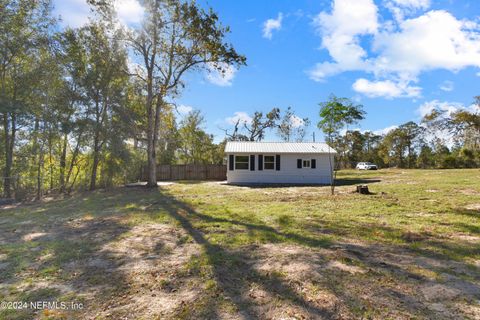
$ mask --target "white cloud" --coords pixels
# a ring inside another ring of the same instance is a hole
[[[451,81],[444,81],[439,87],[442,91],[446,91],[447,92],[453,91],[454,87],[454,83]]]
[[[397,92],[394,85],[388,82],[394,80],[407,88],[413,88],[413,92],[400,95],[414,96],[420,88],[410,86],[411,82],[416,82],[422,72],[440,69],[456,72],[468,67],[480,67],[480,37],[479,24],[474,21],[458,19],[445,10],[432,10],[410,19],[378,22],[378,8],[372,0],[334,0],[331,13],[322,12],[314,18],[313,24],[321,36],[322,46],[329,53],[331,60],[318,63],[309,72],[310,78],[316,81],[323,81],[327,77],[346,71],[361,71],[373,74],[376,82],[384,89],[388,85],[391,91]],[[386,6],[394,4],[399,7],[414,9],[428,9],[430,1],[394,0],[386,2]]]
[[[231,86],[236,73],[238,71],[234,66],[224,63],[220,63],[216,64],[210,63],[207,67],[207,71],[206,76],[207,80],[211,83],[220,86]]]
[[[384,97],[388,99],[396,98],[401,97],[416,97],[420,96],[421,92],[421,87],[408,86],[408,82],[402,81],[394,82],[390,80],[380,81],[371,81],[361,78],[356,80],[352,87],[355,91],[363,94],[369,97]]]
[[[231,125],[235,125],[237,122],[250,124],[252,122],[252,118],[245,112],[238,111],[240,112],[235,112],[233,116],[225,118],[225,122]]]
[[[449,102],[436,100],[432,100],[424,103],[418,107],[417,112],[422,118],[434,110],[439,110],[445,112],[445,116],[448,116],[457,111],[464,108],[463,104],[455,102]],[[447,130],[444,130],[436,128],[432,128],[425,126],[427,129],[425,136],[426,141],[432,142],[436,139],[440,139],[444,141],[449,147],[453,145],[454,142],[452,134]]]
[[[86,1],[87,0],[64,0],[62,1],[56,1],[55,3],[54,14],[59,15],[61,18],[64,25],[67,25],[73,28],[80,27],[87,23],[88,23],[88,19],[91,14],[90,8]]]
[[[263,37],[268,39],[272,39],[273,33],[273,31],[277,30],[277,31],[281,29],[283,17],[283,13],[279,13],[276,19],[269,19],[264,22],[263,27]]]
[[[417,112],[422,118],[426,115],[429,114],[434,110],[436,110],[445,111],[447,115],[449,115],[457,111],[462,109],[466,109],[462,103],[454,102],[441,101],[437,100],[434,100],[423,103],[417,110]]]
[[[391,2],[399,6],[406,7],[414,8],[417,9],[417,8],[424,9],[428,9],[430,6],[430,0],[392,0]]]
[[[180,105],[176,108],[178,112],[182,115],[185,115],[191,112],[194,108],[190,106],[181,104],[182,105]]]
[[[144,9],[142,5],[136,0],[118,0],[114,3],[114,7],[117,13],[119,19],[122,23],[126,25],[132,23],[140,23],[143,17],[144,13]]]
[[[389,73],[402,74],[411,78],[417,77],[421,72],[436,69],[444,69],[452,71],[457,71],[469,66],[475,66],[480,67],[480,33],[472,28],[471,22],[459,20],[446,11],[431,11],[419,17],[406,20],[401,23],[397,32],[382,31],[374,38],[373,50],[379,53],[375,60],[374,70],[376,74]]]
[[[55,3],[55,13],[60,15],[64,24],[73,28],[80,27],[88,23],[90,17],[94,15],[86,0],[63,0],[61,1],[57,0]],[[144,9],[138,0],[116,0],[114,3],[114,8],[120,21],[124,26],[132,23],[140,23],[143,17]]]
[[[477,71],[476,76],[480,77],[480,72],[478,72]]]
[[[451,102],[445,101],[433,100],[424,103],[418,107],[417,112],[422,118],[426,115],[431,113],[434,110],[444,111],[443,117],[449,117],[453,113],[459,111],[466,111],[474,113],[480,113],[480,107],[474,104],[467,106],[461,103],[457,102]],[[455,134],[453,134],[447,130],[440,130],[437,128],[430,128],[426,127],[428,129],[426,136],[426,141],[433,141],[438,138],[442,139],[446,143],[448,147],[452,147],[455,142]]]
[[[363,134],[370,132],[376,135],[385,135],[389,133],[391,131],[398,128],[398,126],[396,125],[392,125],[385,128],[374,130],[363,130],[359,128],[350,129],[347,131],[357,131]],[[347,129],[343,129],[340,131],[340,135],[345,136]]]
[[[290,118],[291,123],[293,128],[299,128],[305,125],[305,121],[301,118],[295,115],[291,115]]]
[[[404,20],[404,17],[413,14],[419,10],[427,10],[430,6],[430,0],[391,0],[386,2],[385,6],[391,11],[396,21],[400,22],[400,21]]]
[[[360,45],[359,35],[375,34],[378,28],[377,15],[378,8],[375,5],[372,0],[336,0],[333,4],[332,11],[330,14],[322,12],[314,18],[313,23],[317,30],[322,36],[322,47],[328,50],[334,62],[325,62],[319,63],[309,72],[312,79],[316,81],[320,81],[326,77],[348,70],[362,70],[367,69],[367,65],[364,59],[368,54]]]
[[[131,56],[128,56],[127,59],[127,65],[129,73],[138,75],[145,78],[147,73],[145,68],[144,65],[133,60]]]
[[[385,128],[372,131],[374,134],[379,135],[385,135],[389,133],[389,132],[398,128],[398,126],[397,125],[393,125]]]

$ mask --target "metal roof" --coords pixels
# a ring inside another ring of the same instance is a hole
[[[299,154],[297,153],[312,154],[317,153],[321,154],[330,153],[336,153],[336,151],[325,143],[297,142],[299,143],[283,142],[256,142],[237,141],[233,142],[227,142],[225,149],[225,153],[278,153]]]

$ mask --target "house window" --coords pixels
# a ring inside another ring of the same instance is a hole
[[[303,167],[306,168],[310,168],[311,164],[310,165],[310,160],[303,160]]]
[[[249,157],[247,156],[235,156],[235,169],[238,170],[248,170],[249,168]]]
[[[264,169],[267,170],[274,170],[275,168],[275,157],[273,156],[264,156]]]

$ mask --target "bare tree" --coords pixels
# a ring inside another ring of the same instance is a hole
[[[260,141],[264,139],[265,135],[267,129],[275,128],[277,126],[277,122],[280,118],[280,108],[274,108],[269,112],[264,117],[263,112],[255,112],[252,121],[249,123],[245,122],[244,127],[247,132],[247,139],[250,141]]]
[[[301,118],[297,116],[290,106],[288,107],[283,116],[279,124],[277,129],[277,133],[283,141],[289,142],[290,141],[302,142],[306,136],[307,130],[306,130],[310,123],[309,118]]]

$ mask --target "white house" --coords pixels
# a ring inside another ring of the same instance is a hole
[[[227,142],[225,149],[227,157],[227,182],[233,184],[260,184],[264,183],[293,184],[330,184],[332,177],[332,168],[334,168],[334,157],[336,151],[324,143],[300,143],[278,142],[245,142]]]

